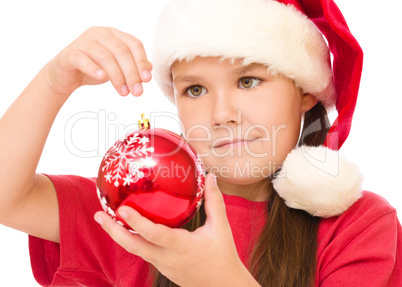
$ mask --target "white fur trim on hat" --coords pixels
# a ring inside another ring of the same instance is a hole
[[[344,212],[356,201],[361,197],[362,183],[363,178],[356,165],[350,162],[344,157],[340,156],[339,152],[323,147],[309,147],[303,146],[295,149],[289,153],[278,175],[273,181],[273,185],[278,194],[284,199],[286,204],[291,208],[304,210],[315,216],[326,217],[339,216]]]
[[[302,88],[304,93],[311,93],[328,108],[334,105],[336,97],[332,79],[332,73],[328,47],[321,33],[312,21],[304,14],[291,5],[287,5],[271,0],[172,0],[163,11],[159,18],[156,33],[153,55],[154,75],[162,90],[169,99],[174,103],[174,95],[170,68],[175,61],[190,60],[198,56],[205,57],[210,56],[225,59],[244,59],[243,64],[260,63],[266,65],[270,72],[282,74],[293,80]]]

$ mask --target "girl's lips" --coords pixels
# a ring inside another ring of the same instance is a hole
[[[253,142],[257,140],[257,138],[252,138],[254,139],[237,139],[220,141],[219,143],[214,145],[213,147],[216,148],[236,147],[240,146]]]

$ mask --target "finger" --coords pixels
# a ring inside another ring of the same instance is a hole
[[[172,247],[179,241],[177,235],[177,234],[182,232],[184,230],[178,229],[173,229],[161,224],[157,224],[143,216],[135,210],[127,206],[123,206],[118,209],[118,213],[130,227],[131,227],[140,235],[146,240],[156,245],[163,247]]]
[[[123,96],[127,95],[129,91],[127,87],[123,73],[120,68],[116,60],[111,52],[107,48],[103,46],[98,43],[94,43],[92,42],[90,46],[86,47],[85,51],[89,51],[85,54],[104,70],[112,84],[118,93]]]
[[[140,96],[143,91],[141,76],[136,63],[134,59],[134,56],[128,46],[122,41],[112,33],[110,33],[99,39],[100,44],[108,49],[114,57],[118,65],[121,70],[125,80],[126,85],[131,93],[135,96]]]
[[[204,200],[205,210],[207,217],[207,221],[217,226],[221,226],[223,224],[228,224],[224,200],[222,194],[217,185],[216,181],[216,177],[213,173],[209,173],[206,177],[205,186],[205,191]]]
[[[142,81],[144,82],[148,82],[153,78],[151,73],[152,69],[152,63],[148,60],[144,46],[142,42],[133,36],[127,33],[115,29],[111,31],[121,40],[121,41],[125,43],[130,50],[132,55],[134,55],[134,59]]]
[[[154,254],[158,254],[160,247],[149,242],[143,238],[139,235],[133,234],[124,227],[119,224],[103,211],[95,213],[94,218],[109,235],[114,241],[126,250],[131,253],[141,257],[149,262],[152,261]]]
[[[73,66],[84,74],[99,81],[100,81],[104,78],[106,74],[104,70],[87,56],[87,55],[82,52],[78,50],[73,50],[69,55],[69,61]]]

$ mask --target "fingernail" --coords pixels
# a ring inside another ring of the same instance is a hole
[[[95,220],[98,224],[102,225],[104,222],[103,218],[99,216],[98,215],[95,219]]]
[[[128,88],[126,84],[124,84],[121,89],[121,93],[124,95],[127,95],[129,92]]]
[[[217,186],[217,182],[216,175],[213,173],[209,173],[211,178],[212,178],[212,182],[214,186]]]
[[[147,81],[151,79],[152,76],[150,72],[146,70],[145,69],[142,73],[142,79],[143,81]]]
[[[128,212],[127,211],[123,209],[124,210],[119,210],[118,212],[121,217],[125,219],[128,218]]]
[[[134,95],[138,96],[142,94],[143,90],[143,88],[141,84],[136,84],[133,89],[134,91]]]
[[[95,75],[102,76],[103,76],[104,71],[101,69],[96,69],[95,73],[97,74]]]

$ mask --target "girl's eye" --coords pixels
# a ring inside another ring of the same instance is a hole
[[[191,97],[197,97],[201,96],[206,93],[206,89],[199,85],[195,85],[188,88],[185,93]]]
[[[253,88],[258,85],[261,81],[261,80],[256,78],[250,77],[243,77],[245,78],[241,78],[239,82],[241,88],[243,88],[248,89]]]

